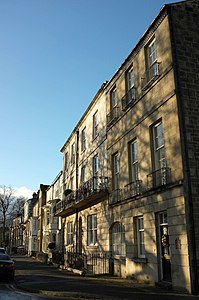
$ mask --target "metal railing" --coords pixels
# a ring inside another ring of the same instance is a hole
[[[158,62],[153,63],[149,68],[148,67],[143,77],[142,78],[142,87],[143,89],[148,86],[149,83],[154,81],[159,76],[161,71],[160,67],[160,63]]]
[[[118,116],[118,107],[116,106],[117,107],[113,107],[107,115],[107,126],[109,126],[117,120]]]
[[[136,99],[136,91],[134,87],[130,89],[121,100],[122,106],[122,110],[126,110],[128,107],[132,106]]]
[[[128,198],[134,197],[140,195],[142,192],[142,182],[141,180],[137,180],[128,184],[124,187],[124,197],[125,199]]]
[[[97,193],[104,192],[108,192],[108,177],[102,176],[94,176],[87,181],[81,184],[79,188],[77,190],[73,191],[69,194],[62,200],[57,203],[56,206],[55,210],[55,214],[57,214],[63,211],[68,207],[71,206],[76,203]]]
[[[156,170],[147,175],[147,182],[148,188],[154,188],[165,185],[169,184],[171,181],[171,169],[167,167],[163,167],[163,168]]]
[[[110,194],[109,195],[109,204],[112,204],[120,202],[122,199],[122,190],[120,189],[115,189],[117,190],[112,190]]]
[[[66,253],[66,265],[71,268],[80,270],[87,274],[95,275],[100,274],[109,274],[110,255],[105,253],[94,253],[90,254],[71,252],[70,251]]]

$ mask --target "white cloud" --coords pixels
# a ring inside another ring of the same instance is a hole
[[[16,188],[14,188],[14,192],[15,190],[14,196],[19,197],[21,196],[29,199],[30,197],[31,199],[34,192],[31,190],[23,186],[22,187]]]

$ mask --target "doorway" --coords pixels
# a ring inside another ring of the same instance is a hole
[[[167,212],[163,210],[163,212],[158,213],[158,229],[157,227],[158,233],[157,231],[158,237],[158,254],[160,268],[159,269],[160,273],[159,276],[161,281],[166,281],[170,282],[171,280],[171,258],[170,253],[169,236],[169,232],[167,216]]]

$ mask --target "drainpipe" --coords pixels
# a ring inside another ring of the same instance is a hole
[[[190,268],[191,286],[191,290],[192,294],[198,294],[199,290],[198,284],[197,263],[196,245],[195,238],[195,229],[193,213],[193,202],[191,182],[190,169],[187,142],[187,138],[185,120],[185,115],[183,103],[182,99],[181,84],[179,73],[179,65],[177,53],[176,48],[176,35],[175,26],[173,20],[172,11],[170,7],[168,10],[168,15],[171,34],[171,42],[173,42],[174,47],[172,47],[172,51],[174,66],[174,72],[176,87],[176,94],[178,109],[180,113],[179,115],[180,129],[180,133],[182,138],[181,143],[182,154],[183,162],[184,168],[183,166],[184,178],[186,179],[184,183],[184,188],[187,192],[187,197],[185,196],[186,219],[188,234],[189,260]],[[185,185],[187,182],[187,186]]]
[[[79,177],[78,179],[79,175],[79,170],[78,172],[79,168],[79,131],[76,131],[76,161],[75,159],[76,163],[76,190],[77,190],[79,185],[78,183]],[[75,250],[77,254],[78,250],[78,209],[76,209],[76,218],[75,223],[76,221],[76,227],[75,225],[76,229],[75,235],[76,243],[75,242],[76,246]]]

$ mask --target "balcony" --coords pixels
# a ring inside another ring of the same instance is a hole
[[[121,189],[118,189],[114,190],[110,193],[109,200],[109,204],[114,204],[120,202],[121,202],[128,199],[133,198],[142,194],[142,182],[141,180],[137,180],[135,181],[130,183],[123,187],[125,188]]]
[[[136,91],[134,87],[130,89],[121,100],[122,104],[122,110],[124,111],[130,107],[132,106],[136,99]]]
[[[65,217],[75,213],[76,211],[80,211],[89,207],[102,201],[107,197],[108,193],[108,178],[106,177],[98,177],[94,176],[86,182],[83,183],[77,190],[72,192],[69,194],[62,200],[56,204],[55,215],[56,216],[58,216]]]
[[[145,73],[143,77],[142,78],[142,89],[144,90],[148,88],[160,75],[161,71],[160,65],[162,65],[158,62],[156,62],[148,68]]]
[[[123,192],[125,200],[126,199],[131,198],[136,196],[141,195],[142,191],[142,182],[141,180],[137,180],[128,184],[124,187],[124,192]]]
[[[163,168],[156,170],[151,173],[147,175],[147,184],[149,189],[152,189],[160,187],[168,184],[171,183],[171,169],[167,167],[163,167]]]
[[[116,106],[117,107],[113,107],[111,110],[107,115],[107,127],[111,126],[117,119],[118,117],[118,107]]]

